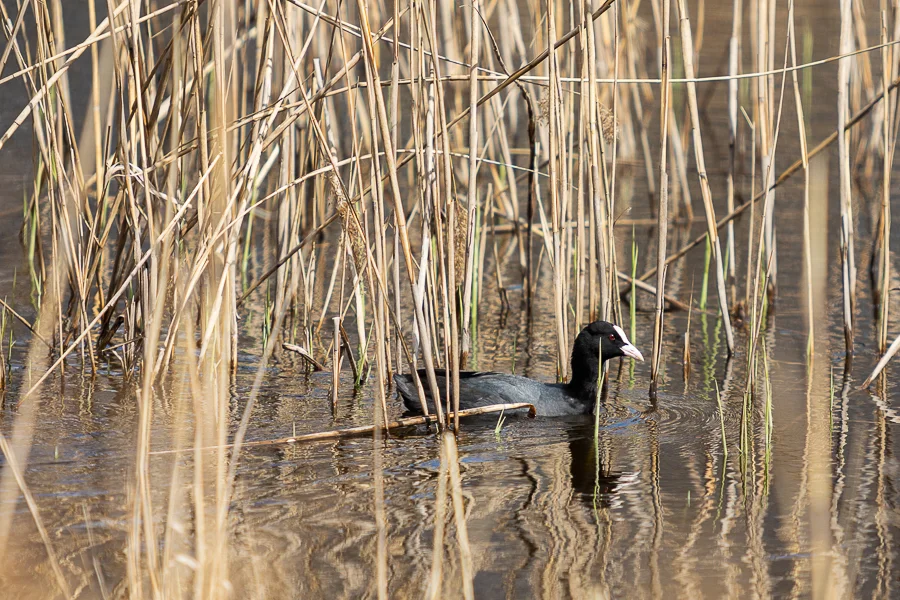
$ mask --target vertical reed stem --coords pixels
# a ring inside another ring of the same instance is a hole
[[[885,99],[882,103],[883,113],[882,123],[883,131],[883,171],[881,209],[882,239],[881,252],[880,313],[878,337],[879,352],[884,353],[887,348],[888,324],[889,319],[891,263],[890,258],[890,241],[891,219],[890,192],[891,172],[894,148],[893,141],[890,137],[890,126],[893,121],[888,87],[890,80],[893,48],[886,45],[888,40],[887,35],[887,15],[883,11],[881,27],[882,59],[883,94]]]
[[[332,370],[332,410],[336,409],[338,401],[339,386],[340,380],[341,356],[341,334],[340,330],[341,324],[341,318],[337,316],[332,319],[333,325]]]
[[[846,55],[852,51],[853,45],[851,29],[851,0],[840,0],[841,19],[840,52],[843,57],[839,59],[838,78],[838,140],[840,175],[840,196],[841,218],[840,252],[842,263],[843,301],[843,315],[846,351],[851,355],[853,351],[853,314],[855,306],[856,272],[854,253],[853,210],[852,211],[850,160],[848,143],[850,132],[845,130],[849,108],[849,100],[848,95],[852,57]]]
[[[668,208],[667,140],[668,122],[669,116],[670,88],[668,67],[670,55],[671,38],[669,34],[670,20],[670,0],[663,0],[663,46],[661,50],[661,62],[660,151],[660,191],[657,215],[657,264],[656,307],[651,365],[651,395],[655,393],[658,383],[665,302],[664,298],[665,284],[667,244]]]
[[[736,154],[736,143],[738,132],[738,94],[739,82],[737,78],[740,68],[740,43],[742,19],[742,0],[733,0],[732,23],[732,32],[729,44],[729,74],[731,78],[728,83],[729,154],[729,159],[727,183],[727,202],[726,207],[730,214],[734,209]],[[736,255],[734,232],[734,224],[731,220],[727,226],[727,253],[729,258],[727,267],[730,286],[730,300],[733,305],[735,301]]]
[[[814,311],[812,287],[812,258],[809,211],[810,207],[810,188],[806,124],[798,80],[797,71],[793,70],[792,77],[796,109],[797,113],[801,152],[804,174],[803,229],[803,251],[805,264],[808,332],[807,355],[810,360],[814,355]],[[788,21],[792,66],[797,66],[795,25],[794,20],[794,7],[793,0],[790,1]]]
[[[689,107],[691,116],[695,157],[706,214],[707,227],[716,270],[718,303],[725,331],[729,354],[734,353],[734,342],[725,284],[722,254],[716,223],[715,211],[705,165],[695,82],[689,81],[687,85]],[[691,39],[691,28],[685,0],[678,0],[678,4],[682,41],[682,48],[687,50],[682,52],[686,79],[691,80],[695,78],[693,62],[693,54],[690,50],[693,46]]]

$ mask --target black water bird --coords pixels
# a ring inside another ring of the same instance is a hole
[[[571,359],[571,378],[568,383],[548,384],[520,376],[493,372],[460,372],[459,389],[459,409],[469,409],[493,404],[526,402],[534,405],[538,416],[559,416],[588,414],[592,413],[596,398],[600,364],[614,357],[628,357],[643,361],[642,353],[631,344],[623,330],[616,325],[603,321],[596,321],[583,328],[574,342]],[[421,405],[411,374],[396,374],[394,379],[405,406],[410,414],[422,414]],[[443,398],[446,393],[447,375],[444,370],[436,370],[438,388]],[[435,411],[424,370],[418,370],[419,375],[425,388],[430,414]]]

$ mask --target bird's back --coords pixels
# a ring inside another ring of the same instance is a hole
[[[529,403],[535,406],[537,414],[541,416],[560,416],[590,413],[590,408],[569,394],[564,384],[546,384],[521,376],[492,372],[460,372],[459,394],[460,398],[460,409],[469,409],[493,404],[516,403]],[[393,376],[406,408],[410,413],[421,414],[421,405],[412,376],[408,374]],[[435,411],[424,369],[418,371],[427,397],[429,412]],[[446,372],[441,369],[435,371],[439,391],[443,398],[446,392]]]

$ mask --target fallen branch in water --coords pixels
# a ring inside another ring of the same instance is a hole
[[[371,433],[376,429],[374,425],[354,427],[274,439],[243,442],[242,448],[251,447],[290,444],[353,436]],[[528,409],[528,416],[533,419],[536,415],[536,411],[533,405],[529,403],[510,403],[508,404],[495,404],[482,407],[460,410],[457,416],[462,417],[474,416],[523,409]],[[397,420],[380,427],[383,430],[399,427],[436,423],[437,419],[436,415],[410,417]],[[192,448],[185,449],[152,451],[149,455],[162,455],[192,452],[196,450]],[[233,448],[233,443],[219,446],[208,446],[200,450],[215,450]],[[453,418],[455,413],[449,413],[447,418]]]

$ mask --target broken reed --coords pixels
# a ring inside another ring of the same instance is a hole
[[[751,217],[745,295],[752,304],[751,345],[759,338],[764,293],[777,293],[773,188],[799,169],[797,163],[774,177],[780,100],[775,98],[775,3],[751,0],[752,28],[742,39],[740,0],[735,0],[729,63],[730,166],[725,218],[719,219],[706,171],[695,65],[706,57],[683,0],[677,0],[678,24],[671,24],[669,0],[653,0],[646,15],[633,4],[608,0],[597,6],[552,2],[465,3],[456,13],[444,4],[397,2],[390,9],[364,0],[316,9],[299,2],[196,5],[164,2],[110,4],[104,19],[89,0],[90,35],[69,47],[61,0],[0,7],[5,22],[14,24],[0,66],[6,85],[23,84],[29,100],[0,139],[1,148],[30,117],[35,148],[33,189],[25,200],[23,235],[39,323],[32,339],[55,349],[50,363],[32,362],[17,404],[40,402],[39,386],[74,353],[82,368],[95,372],[103,363],[140,378],[139,415],[128,570],[131,593],[173,591],[179,582],[166,555],[182,531],[156,529],[147,464],[158,382],[175,386],[180,419],[175,438],[185,447],[223,446],[236,427],[233,444],[240,449],[269,358],[283,342],[303,347],[322,363],[331,350],[347,352],[358,385],[374,373],[375,422],[390,422],[387,397],[391,373],[425,368],[418,392],[439,397],[434,369],[448,368],[453,382],[476,354],[478,303],[495,284],[505,310],[518,310],[517,298],[534,310],[551,302],[559,376],[566,377],[571,340],[583,324],[600,317],[621,321],[619,278],[631,286],[632,325],[637,289],[657,296],[651,365],[654,390],[663,367],[666,266],[707,238],[719,312],[729,351],[735,348],[729,314],[737,288],[733,219],[747,208],[733,206],[743,183],[734,176],[742,163],[764,179],[750,182],[751,207],[764,198],[758,234]],[[173,488],[166,511],[199,515],[194,535],[196,590],[216,596],[227,577],[227,514],[239,454],[221,451],[175,468],[173,480],[191,480],[199,493],[186,497]],[[803,140],[802,166],[836,138],[844,174],[848,131],[886,96],[890,98],[867,142],[885,153],[880,287],[890,274],[888,243],[890,223],[887,170],[897,133],[897,53],[884,46],[881,87],[847,87],[851,64],[869,55],[841,56],[840,117],[835,137],[807,153]],[[621,159],[642,161],[651,210],[657,218],[654,268],[638,278],[618,272],[616,218],[640,201],[622,184]],[[694,218],[683,135],[689,127],[707,231],[694,243],[669,251],[670,187],[673,219]],[[263,346],[260,368],[238,419],[228,412],[240,334]],[[743,46],[752,47],[754,101],[747,128],[736,117]],[[853,220],[845,217],[842,230],[847,305],[853,302]],[[77,115],[70,98],[81,90],[73,68],[91,69],[89,112]],[[435,415],[456,414],[457,386],[451,385]],[[885,15],[884,41],[898,40],[896,13]],[[843,10],[842,53],[853,45],[844,34],[857,17]],[[648,145],[653,121],[659,134],[658,156]],[[842,212],[852,211],[842,175]],[[656,42],[640,34],[653,18]],[[674,67],[683,71],[686,80],[671,82]],[[35,28],[35,38],[25,38],[24,22]],[[718,232],[727,225],[724,256]],[[673,63],[673,39],[682,61]]]

